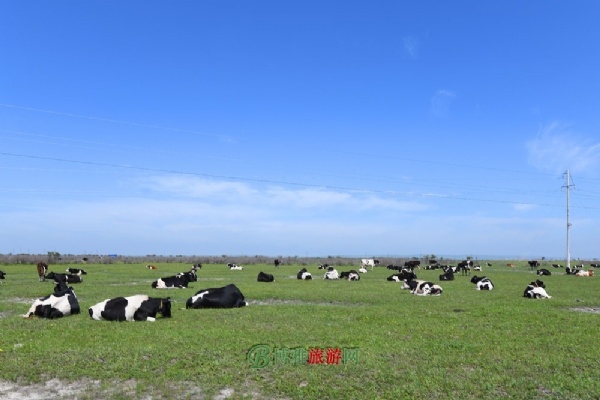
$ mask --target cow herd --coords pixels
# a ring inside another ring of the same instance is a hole
[[[85,270],[74,268],[68,268],[65,273],[48,272],[48,264],[41,262],[36,265],[39,281],[52,280],[56,284],[53,293],[35,300],[29,311],[21,317],[28,318],[35,316],[52,319],[80,313],[80,308],[75,291],[70,285],[83,282],[83,275],[88,275]],[[158,313],[163,317],[171,317],[171,299],[138,294],[133,296],[107,299],[88,308],[88,313],[93,320],[125,321],[155,321]],[[233,308],[242,307],[248,304],[240,290],[233,283],[223,287],[202,289],[186,301],[186,309],[209,308]],[[429,281],[417,279],[415,268],[420,268],[419,261],[409,261],[403,266],[388,265],[388,269],[398,271],[387,278],[387,281],[402,283],[401,288],[409,290],[411,294],[419,296],[439,296],[444,292],[441,286]],[[197,271],[202,268],[202,264],[196,264],[188,271],[179,273],[172,276],[160,278],[150,284],[152,289],[183,289],[188,287],[188,283],[197,281]],[[323,280],[338,280],[359,281],[361,273],[367,273],[367,267],[379,266],[379,260],[363,259],[359,269],[339,272],[332,266],[324,263],[317,268],[324,271]],[[464,261],[455,266],[435,266],[443,270],[443,274],[438,276],[440,281],[453,281],[455,273],[470,275],[470,271],[475,267],[471,261]],[[537,280],[528,284],[522,297],[536,299],[551,298],[546,291],[546,286],[542,281]],[[475,285],[475,289],[489,291],[494,290],[494,285],[488,277],[474,275],[469,281]],[[593,269],[572,268],[566,267],[566,275],[593,276]],[[552,273],[537,262],[528,262],[538,276],[548,276]],[[274,275],[259,271],[257,282],[274,282]],[[305,267],[297,273],[297,280],[313,280],[312,275]],[[226,266],[231,270],[243,270],[243,267],[231,263]],[[0,270],[0,279],[5,279],[5,273]],[[157,269],[148,264],[147,269]],[[277,269],[280,263],[274,263]]]

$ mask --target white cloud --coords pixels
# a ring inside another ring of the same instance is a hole
[[[416,59],[418,56],[419,44],[420,46],[419,40],[413,36],[404,36],[402,39],[404,49],[407,55],[412,59]]]
[[[596,141],[574,132],[567,126],[556,121],[555,120],[541,129],[536,136],[536,138],[527,142],[526,147],[528,151],[528,159],[529,163],[540,170],[552,173],[558,173],[565,172],[568,168],[571,172],[578,173],[590,173],[598,171],[600,160],[600,142]]]
[[[431,105],[430,109],[432,114],[437,117],[442,117],[448,114],[450,106],[456,96],[454,92],[447,90],[438,90],[431,99]]]

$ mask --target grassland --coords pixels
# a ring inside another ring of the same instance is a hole
[[[551,300],[534,300],[522,298],[524,287],[536,277],[522,261],[514,268],[506,267],[504,261],[482,271],[497,286],[492,292],[476,291],[468,277],[458,276],[454,282],[438,282],[439,271],[416,271],[419,277],[440,283],[445,292],[439,297],[416,297],[400,289],[400,284],[385,281],[391,272],[380,266],[362,276],[360,282],[324,281],[316,265],[307,267],[313,273],[314,281],[297,281],[298,265],[248,265],[241,271],[231,271],[224,265],[204,265],[189,289],[155,290],[149,286],[154,279],[192,268],[187,264],[164,264],[152,272],[140,264],[78,265],[89,271],[81,284],[74,285],[83,313],[55,320],[21,319],[36,298],[52,293],[53,283],[38,283],[34,265],[5,265],[0,267],[8,275],[0,287],[0,396],[11,391],[36,399],[26,388],[37,388],[48,397],[91,399],[185,398],[308,399],[600,399],[600,314],[589,311],[600,310],[599,277],[579,278],[550,267],[554,275],[544,278]],[[107,298],[142,294],[173,299],[173,316],[153,322],[111,322],[91,320],[86,308]],[[346,362],[301,365],[274,359],[264,368],[253,368],[246,355],[258,343],[274,349],[352,349],[357,358]],[[239,309],[211,310],[185,310],[185,301],[200,289],[222,286],[234,282],[244,294],[250,306]],[[260,270],[275,274],[275,283],[256,283],[256,276]],[[63,273],[67,266],[50,266],[50,270]],[[59,391],[59,387],[75,388],[71,392]]]

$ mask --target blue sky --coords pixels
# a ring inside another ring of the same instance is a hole
[[[599,3],[594,1],[277,1],[6,1],[0,2],[0,219],[0,253],[80,253],[142,255],[402,256],[406,255],[566,257],[566,197],[564,172],[569,168],[575,186],[571,193],[571,258],[596,258],[600,252],[600,102]]]

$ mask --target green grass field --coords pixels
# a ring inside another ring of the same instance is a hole
[[[224,265],[204,265],[188,289],[157,290],[150,287],[153,280],[192,268],[187,264],[158,264],[159,270],[148,270],[142,264],[78,265],[88,271],[83,283],[73,285],[83,313],[54,320],[20,318],[37,298],[53,292],[52,282],[39,283],[34,265],[3,265],[0,269],[8,275],[0,286],[0,396],[3,387],[18,391],[45,385],[49,399],[53,389],[49,385],[76,386],[79,391],[70,397],[79,399],[198,398],[293,399],[600,399],[600,295],[598,277],[584,278],[564,275],[564,269],[549,268],[554,275],[542,278],[552,299],[533,300],[522,297],[526,285],[538,277],[522,262],[512,269],[503,261],[474,274],[489,276],[497,288],[489,292],[475,290],[470,278],[457,275],[455,281],[439,282],[440,271],[416,271],[419,279],[433,280],[445,290],[440,297],[413,296],[399,284],[385,281],[392,272],[381,266],[361,276],[360,282],[324,281],[316,265],[306,267],[315,280],[302,282],[295,278],[300,265],[247,265],[243,271],[231,271]],[[158,317],[155,322],[112,322],[91,320],[86,309],[106,298],[146,293],[154,297],[172,297],[172,319]],[[243,309],[185,310],[185,301],[199,290],[231,283],[237,284],[250,304]],[[337,349],[351,358],[317,364],[297,362],[289,355],[312,349]],[[258,344],[269,350],[268,365],[257,369],[248,359],[248,351]],[[256,283],[256,276],[260,270],[276,275],[273,283]],[[64,272],[68,265],[50,265],[50,271]],[[352,267],[337,267],[340,272]]]

